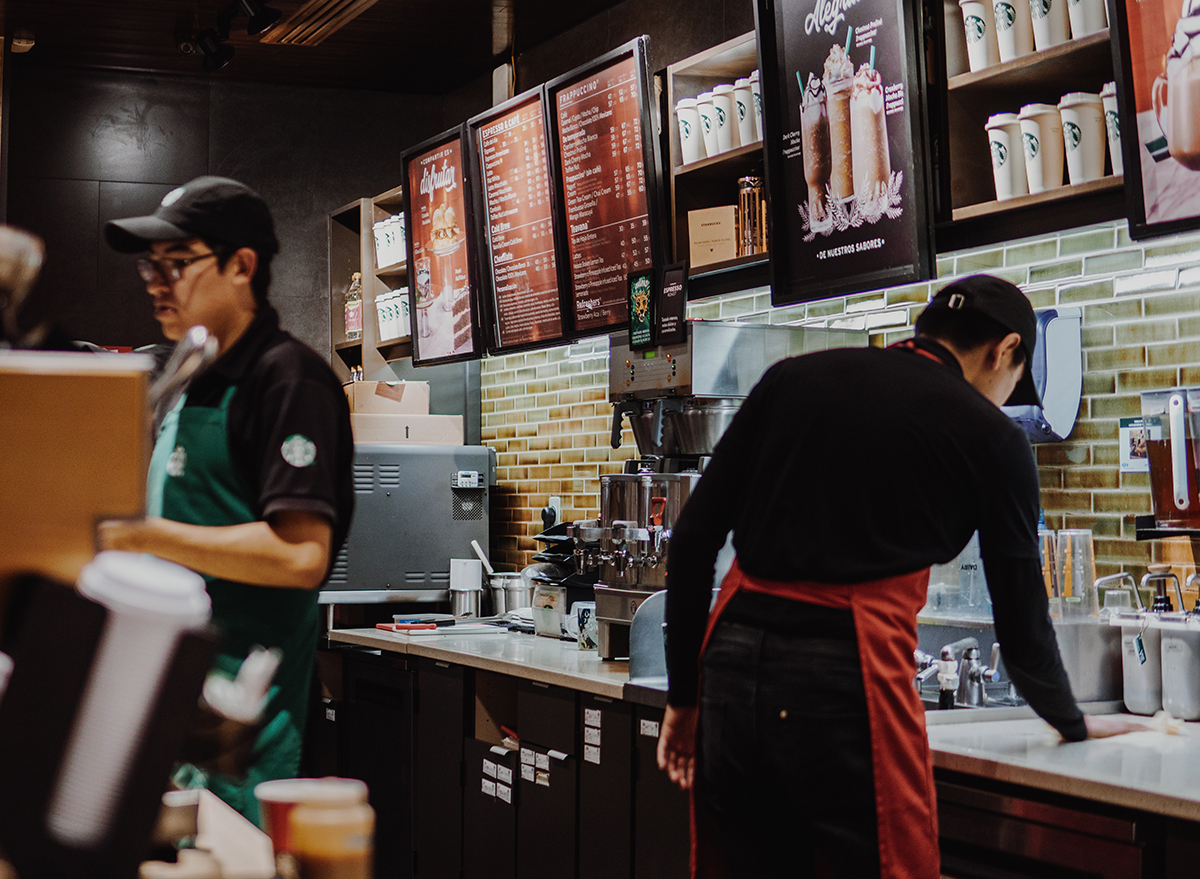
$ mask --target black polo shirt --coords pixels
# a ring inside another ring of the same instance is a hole
[[[354,505],[351,469],[353,448],[348,405],[343,389],[327,363],[315,352],[280,328],[277,311],[264,303],[245,333],[188,387],[185,406],[218,407],[231,385],[237,388],[230,402],[227,427],[230,457],[243,480],[247,498],[262,521],[281,510],[317,513],[329,520],[334,530],[330,563],[347,535]],[[288,457],[296,461],[294,436],[309,440],[316,456],[308,466],[293,466]]]
[[[956,357],[935,341],[919,338],[912,347],[838,349],[789,359],[772,366],[754,388],[723,437],[673,531],[668,564],[671,702],[683,705],[695,702],[696,662],[716,556],[730,529],[741,569],[752,576],[777,581],[859,583],[900,575],[952,560],[978,530],[1006,667],[1033,707],[1074,738],[1083,729],[1050,628],[1036,536],[1040,500],[1036,467],[1029,442],[1018,426],[965,380]]]

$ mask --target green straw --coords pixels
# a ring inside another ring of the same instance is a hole
[[[844,52],[848,55],[850,47],[851,40],[853,32],[853,28],[851,25],[848,29],[845,47]]]
[[[870,55],[870,69],[874,72],[875,56],[875,47],[876,46],[872,45]]]
[[[800,89],[801,97],[802,101],[804,97],[804,84],[801,75],[800,71],[796,71],[796,77]]]

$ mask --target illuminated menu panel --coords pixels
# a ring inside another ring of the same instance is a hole
[[[626,278],[629,272],[652,266],[651,246],[636,55],[615,63],[554,93],[558,127],[558,157],[565,204],[569,266],[576,329],[582,331],[601,329],[628,322]]]
[[[414,360],[419,362],[466,356],[475,353],[475,345],[470,284],[466,210],[463,182],[462,138],[456,137],[451,141],[410,158],[407,173],[412,216],[408,219],[413,253],[410,286],[413,293]]]
[[[540,96],[479,127],[477,135],[482,168],[489,263],[493,284],[498,345],[503,348],[559,339],[564,335],[555,256],[545,119]]]

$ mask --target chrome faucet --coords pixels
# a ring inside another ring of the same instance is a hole
[[[980,663],[978,641],[973,637],[966,637],[946,645],[941,649],[938,663],[939,697],[939,708],[945,709],[952,708],[957,704],[973,707],[984,706],[988,700],[985,682],[999,680],[999,673],[996,668],[999,660],[999,643],[993,643],[990,666],[984,666]],[[956,659],[956,652],[963,650],[961,666]]]

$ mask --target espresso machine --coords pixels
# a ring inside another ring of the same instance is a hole
[[[601,659],[628,657],[631,620],[644,599],[665,587],[666,564],[672,529],[715,446],[750,391],[770,366],[784,358],[831,348],[867,345],[867,333],[859,331],[775,326],[715,321],[686,321],[687,341],[633,352],[626,337],[614,336],[609,355],[609,398],[614,407],[612,447],[619,448],[624,419],[629,418],[640,457],[627,462],[624,473],[602,476],[599,517],[572,524],[577,572],[594,573],[599,655]]]

